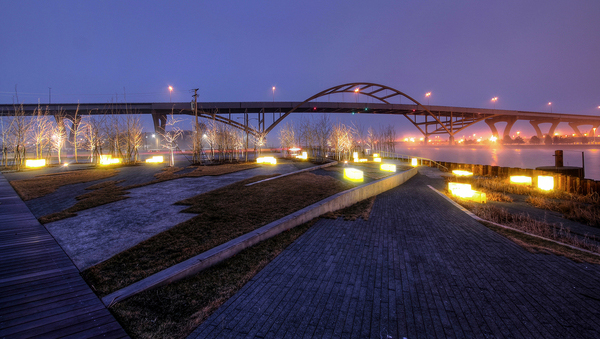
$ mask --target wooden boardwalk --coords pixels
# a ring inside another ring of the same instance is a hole
[[[33,337],[56,338],[124,338],[128,336],[114,318],[80,276],[78,270],[56,241],[36,219],[5,178],[0,173],[0,338],[26,338]]]

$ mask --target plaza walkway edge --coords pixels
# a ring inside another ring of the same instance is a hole
[[[124,300],[140,292],[165,285],[190,276],[229,258],[243,250],[259,242],[270,238],[282,232],[309,221],[323,214],[344,208],[363,200],[377,195],[400,185],[417,174],[417,167],[379,180],[366,185],[359,186],[349,190],[341,192],[255,230],[193,257],[110,294],[102,298],[102,302],[109,307],[113,304]]]
[[[468,215],[475,220],[479,222],[490,224],[495,226],[513,231],[542,240],[550,242],[566,247],[589,254],[600,257],[600,254],[581,248],[551,239],[547,238],[537,235],[515,228],[501,224],[490,221],[479,217],[444,194],[430,185],[428,187],[447,200],[451,203],[456,207]]]
[[[0,174],[0,259],[0,326],[0,338],[28,338],[35,337],[56,338],[70,336],[81,338],[90,338],[100,336],[115,338],[123,338],[128,337],[126,333],[82,278],[74,264],[45,227],[41,225],[2,174]]]

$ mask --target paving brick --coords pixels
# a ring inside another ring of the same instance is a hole
[[[321,220],[261,271],[239,292],[196,329],[191,338],[217,337],[226,334],[230,337],[349,338],[422,338],[472,338],[495,337],[528,338],[596,338],[600,329],[600,266],[576,262],[555,255],[533,254],[471,219],[426,186],[443,186],[443,181],[418,174],[405,184],[378,196],[369,221]],[[216,332],[214,328],[230,323],[229,332]]]

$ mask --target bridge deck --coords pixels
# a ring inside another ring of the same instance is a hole
[[[76,267],[55,240],[37,220],[16,193],[5,178],[0,173],[0,338],[17,338],[42,337],[54,338],[71,336],[79,338],[109,337],[114,338],[123,338],[128,336],[81,277]]]

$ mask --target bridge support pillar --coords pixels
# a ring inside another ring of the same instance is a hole
[[[539,127],[539,122],[538,122],[531,120],[530,123],[536,132],[537,137],[541,140],[542,140],[544,136]]]
[[[154,126],[155,133],[159,134],[160,135],[164,135],[165,131],[165,127],[167,122],[167,115],[162,113],[152,113],[152,115]]]
[[[510,136],[510,132],[517,119],[516,117],[507,117],[507,125],[506,125],[504,130],[503,137]]]
[[[490,128],[492,133],[492,135],[497,136],[495,137],[499,138],[498,132],[495,126],[495,123],[496,121],[492,119],[486,119],[485,122]]]
[[[449,145],[455,145],[455,139],[453,135],[450,135],[449,138]]]
[[[578,137],[582,137],[583,135],[578,128],[579,124],[574,122],[570,122],[569,125],[575,133],[576,136]]]

